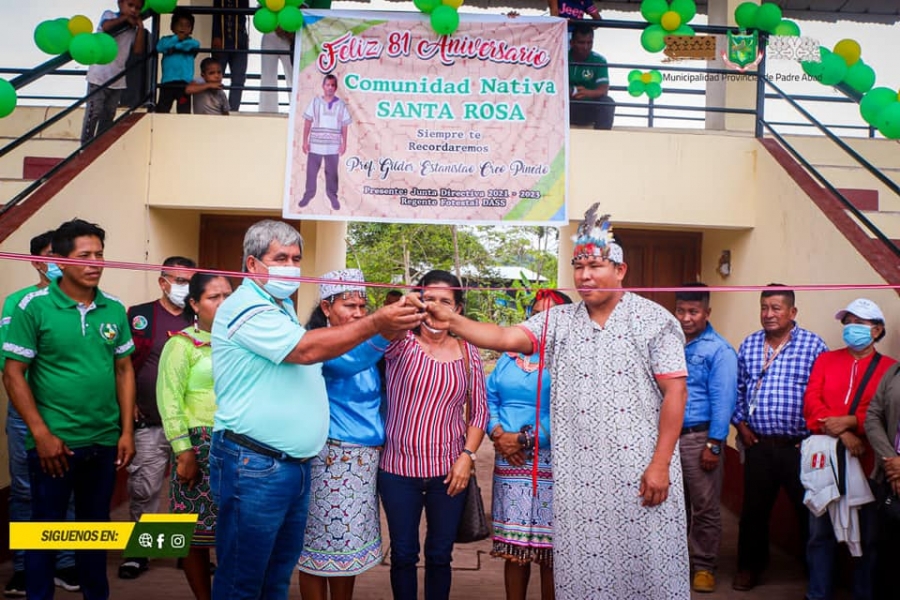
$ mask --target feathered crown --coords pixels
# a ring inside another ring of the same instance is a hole
[[[599,203],[594,203],[586,212],[583,220],[579,225],[573,240],[575,244],[573,254],[573,260],[588,257],[601,257],[616,263],[623,263],[623,252],[621,247],[617,244],[613,235],[613,227],[609,220],[610,214],[604,214],[598,217]]]

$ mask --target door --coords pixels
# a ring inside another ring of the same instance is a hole
[[[628,229],[616,228],[615,235],[623,249],[628,269],[623,285],[630,288],[680,287],[683,283],[698,281],[701,267],[701,250],[702,234],[697,232],[684,232]],[[668,310],[674,312],[675,292],[642,292],[641,295],[660,304]]]

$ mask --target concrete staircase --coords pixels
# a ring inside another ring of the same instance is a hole
[[[79,142],[83,112],[78,110],[0,158],[0,204],[5,203],[27,187],[57,163],[79,147]],[[0,150],[4,147],[61,110],[61,108],[31,107],[19,107],[16,112],[16,119],[0,120]]]
[[[816,169],[840,191],[882,232],[900,247],[900,197],[862,167],[847,154],[834,144],[822,144],[821,139],[792,136],[788,140]],[[900,185],[900,144],[886,141],[848,138],[844,141],[890,179]],[[849,217],[860,224],[853,215],[846,211]],[[865,229],[870,238],[875,236]]]

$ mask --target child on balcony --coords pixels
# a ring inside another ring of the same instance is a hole
[[[223,76],[221,65],[216,59],[209,57],[202,60],[200,66],[202,78],[197,79],[186,87],[186,93],[192,97],[194,114],[221,115],[228,115],[230,109],[227,96],[223,90],[222,80]]]
[[[87,73],[88,91],[89,97],[86,102],[81,141],[82,145],[111,126],[123,91],[126,86],[126,77],[120,77],[101,90],[99,88],[123,72],[130,52],[139,55],[144,54],[145,44],[145,36],[141,18],[142,0],[118,0],[118,12],[107,10],[102,14],[97,31],[112,34],[118,30],[123,29],[115,34],[118,50],[116,57],[111,63],[105,65],[95,64],[90,66]]]
[[[185,90],[194,78],[194,59],[200,47],[199,42],[191,37],[194,25],[194,16],[184,9],[176,9],[173,13],[171,23],[172,35],[161,37],[156,48],[162,56],[162,74],[156,112],[169,113],[173,102],[177,102],[176,109],[178,114],[190,114],[191,104]]]

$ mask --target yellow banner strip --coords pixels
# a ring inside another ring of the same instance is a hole
[[[62,549],[79,550],[83,549],[104,550],[124,550],[135,526],[134,522],[71,523],[73,522],[47,523],[10,522],[10,550],[58,550]]]

